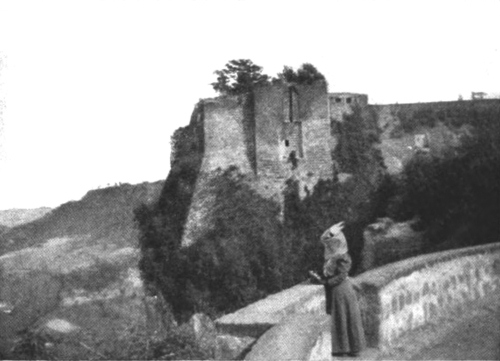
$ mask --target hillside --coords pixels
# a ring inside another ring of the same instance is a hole
[[[12,227],[16,226],[33,221],[40,218],[46,214],[51,211],[51,208],[45,207],[39,207],[41,208],[27,209],[16,209],[0,210],[0,226],[8,227]],[[1,234],[1,227],[0,232]]]
[[[0,235],[3,233],[8,231],[9,227],[5,226],[0,224]]]
[[[38,245],[51,238],[68,236],[83,235],[90,241],[104,240],[108,243],[112,243],[118,246],[125,246],[136,245],[136,231],[134,225],[134,218],[133,211],[140,203],[149,203],[157,199],[163,185],[163,180],[152,183],[145,182],[141,184],[133,185],[128,184],[90,191],[80,200],[68,202],[54,209],[42,217],[31,222],[16,226],[0,234],[0,254],[32,246]]]

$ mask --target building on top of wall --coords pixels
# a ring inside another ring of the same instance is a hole
[[[481,99],[485,99],[487,97],[487,93],[483,92],[471,92],[471,100]]]
[[[339,122],[343,122],[343,114],[349,114],[352,110],[352,106],[358,106],[363,107],[368,105],[368,95],[358,93],[340,92],[334,93],[328,93],[329,110],[331,119]]]
[[[357,93],[341,92],[334,93],[328,93],[329,102],[337,105],[342,104],[348,104],[352,105],[357,104],[364,106],[368,104],[368,95],[364,94]]]

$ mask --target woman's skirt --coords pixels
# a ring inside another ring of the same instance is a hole
[[[339,285],[331,288],[331,319],[332,353],[357,353],[364,349],[366,344],[359,306],[355,291],[350,280],[348,278]]]

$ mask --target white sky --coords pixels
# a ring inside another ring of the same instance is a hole
[[[368,92],[371,103],[379,103],[456,100],[461,93],[468,100],[471,90],[500,94],[500,0],[462,1],[351,1],[259,1],[255,0],[205,1],[110,1],[45,1],[0,0],[0,109],[0,209],[47,206],[53,207],[70,200],[81,198],[88,190],[120,182],[135,183],[165,179],[169,171],[170,137],[175,129],[188,124],[194,104],[201,98],[214,96],[210,83],[215,81],[214,70],[222,68],[228,60],[246,58],[263,67],[266,74],[275,75],[285,65],[296,67],[305,62],[313,63],[328,79],[331,91]]]

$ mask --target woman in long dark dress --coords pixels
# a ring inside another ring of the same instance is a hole
[[[350,280],[348,277],[348,273],[351,267],[351,259],[348,253],[347,243],[344,234],[342,233],[343,221],[326,230],[321,237],[321,241],[325,247],[325,261],[323,271],[323,282],[328,293],[327,302],[328,302],[327,309],[329,309],[331,314],[331,327],[332,355],[337,356],[341,356],[345,355],[356,356],[364,349],[366,344],[362,322],[356,293]]]

